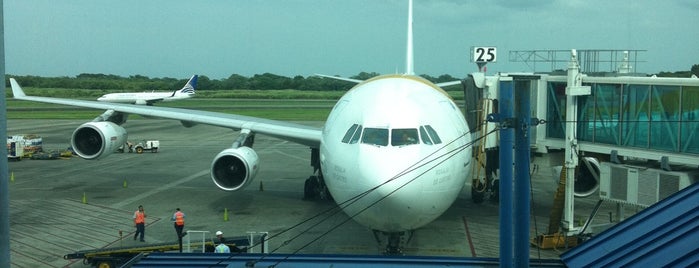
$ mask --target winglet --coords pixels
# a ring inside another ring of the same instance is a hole
[[[13,95],[15,98],[26,97],[26,95],[18,83],[14,78],[10,78],[11,87],[13,92]]]

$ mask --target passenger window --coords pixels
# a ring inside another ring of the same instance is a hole
[[[418,134],[417,129],[393,129],[392,131],[391,142],[392,146],[402,146],[415,144],[419,143],[418,138]]]
[[[421,126],[420,129],[420,134],[422,138],[422,141],[423,143],[428,145],[432,145],[433,143],[426,131],[424,126]]]
[[[342,140],[343,143],[349,143],[350,140],[355,133],[357,129],[360,126],[357,124],[353,124],[347,131]]]
[[[359,140],[361,136],[362,131],[362,127],[360,124],[351,139],[349,143],[352,144],[356,144]]]
[[[426,125],[425,127],[430,137],[434,143],[435,144],[439,144],[442,142],[437,133],[430,125]]]
[[[367,144],[382,146],[387,146],[388,144],[388,129],[374,128],[365,128],[362,137],[362,143]]]

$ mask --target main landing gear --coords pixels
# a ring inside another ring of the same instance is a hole
[[[332,200],[332,197],[329,192],[325,184],[321,173],[318,173],[318,175],[313,175],[306,179],[304,187],[304,200]]]

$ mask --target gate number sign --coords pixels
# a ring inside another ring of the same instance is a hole
[[[496,47],[473,47],[472,54],[472,58],[473,62],[480,63],[496,62]]]

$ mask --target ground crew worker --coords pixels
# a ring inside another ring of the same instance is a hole
[[[223,236],[223,232],[221,231],[216,231],[215,235],[216,235],[218,242],[219,243],[225,243],[225,238]]]
[[[176,208],[176,212],[173,215],[171,220],[174,222],[174,227],[177,234],[179,245],[180,250],[178,251],[182,252],[182,237],[187,234],[183,234],[184,222],[185,215],[181,210],[180,212],[180,208]]]
[[[144,239],[145,227],[145,221],[146,215],[144,209],[142,205],[140,205],[139,204],[137,212],[136,210],[133,217],[134,221],[134,224],[136,228],[136,231],[134,235],[134,240],[136,240],[138,235],[140,234],[140,241],[145,243]]]
[[[230,253],[230,247],[223,243],[221,243],[217,245],[215,249],[215,253]]]

